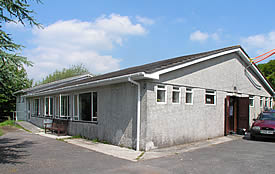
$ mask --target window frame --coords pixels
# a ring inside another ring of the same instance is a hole
[[[156,103],[159,104],[166,104],[167,102],[167,86],[165,85],[158,84],[160,85],[156,85],[155,89],[156,99]],[[158,90],[163,91],[164,91],[164,102],[162,102],[158,101]],[[163,88],[159,88],[160,86],[165,87]]]
[[[51,96],[46,96],[44,99],[44,111],[45,111],[44,115],[49,117],[53,117],[54,113],[54,98]],[[46,106],[46,101],[48,98],[48,109]],[[52,103],[52,107],[51,108],[51,103]],[[48,110],[48,115],[47,112],[47,108]],[[52,108],[52,112],[51,114],[51,110]],[[52,102],[51,101],[52,98]]]
[[[60,94],[60,98],[59,103],[60,106],[59,111],[59,118],[67,118],[71,117],[70,114],[70,95],[68,94]],[[67,112],[67,115],[62,115],[62,97],[66,97],[68,99],[67,104],[67,110],[66,108]]]
[[[181,94],[181,88],[176,86],[173,86],[172,89],[172,95],[171,100],[172,98],[172,104],[180,104]],[[173,93],[176,92],[178,93],[178,102],[173,102],[173,95],[174,97]],[[179,88],[177,89],[174,88]]]
[[[73,97],[73,108],[72,119],[75,121],[79,121],[80,117],[79,119],[79,94],[74,94],[72,95]],[[75,103],[77,107],[77,111],[75,113]],[[76,95],[76,99],[75,101],[75,97]],[[75,119],[76,118],[78,119]]]
[[[205,105],[212,105],[212,106],[216,105],[216,96],[217,94],[215,90],[205,89]],[[215,96],[214,97],[214,103],[213,104],[211,103],[207,103],[207,95]]]
[[[251,95],[249,95],[249,107],[254,107],[255,105],[255,96]],[[250,105],[250,101],[252,100],[252,105]]]
[[[86,92],[82,92],[77,94],[78,98],[78,120],[74,120],[74,121],[89,122],[98,123],[98,113],[95,117],[94,115],[93,108],[94,103],[93,102],[93,94],[96,93],[97,93],[97,114],[98,112],[98,91],[84,91]],[[81,120],[80,117],[80,96],[78,95],[84,94],[86,93],[90,93],[91,95],[91,106],[90,104],[91,108],[91,120],[89,121],[85,120]],[[93,120],[96,118],[96,121]],[[75,93],[73,96],[76,95]]]
[[[194,92],[193,88],[191,88],[187,87],[186,89],[185,87],[185,104],[188,105],[193,105],[193,102]],[[188,102],[187,104],[187,93],[190,94],[191,94],[191,103]]]
[[[40,115],[40,98],[33,98],[33,111],[32,116],[37,117],[41,116]],[[38,105],[37,105],[36,104],[36,100],[38,100]],[[37,107],[36,109],[36,105]],[[37,111],[39,112],[36,112]]]
[[[260,108],[263,108],[264,103],[263,100],[264,97],[260,96]]]

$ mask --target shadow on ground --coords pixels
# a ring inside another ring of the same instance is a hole
[[[252,141],[267,142],[275,143],[275,138],[268,138],[262,137],[258,137],[254,140],[251,140],[250,135],[250,133],[246,133],[248,134],[244,135],[243,139],[245,140]]]
[[[34,144],[33,142],[29,141],[18,142],[18,139],[14,138],[0,138],[0,164],[12,164],[25,163],[20,159],[24,159],[23,158],[30,155],[26,150],[26,149]]]

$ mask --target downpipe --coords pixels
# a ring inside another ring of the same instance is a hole
[[[136,90],[138,90],[137,99],[137,129],[136,142],[137,140],[136,145],[136,151],[139,151],[140,137],[140,83],[137,82],[131,79],[131,77],[128,77],[128,81],[133,84],[137,85],[138,89]]]

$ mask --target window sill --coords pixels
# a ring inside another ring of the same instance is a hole
[[[99,123],[96,121],[91,121],[77,120],[72,120],[72,122],[88,123],[97,124]]]

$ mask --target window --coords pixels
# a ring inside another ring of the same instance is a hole
[[[250,95],[249,98],[249,105],[250,107],[254,107],[254,96]]]
[[[165,103],[166,101],[166,90],[165,86],[161,85],[157,85],[157,103]]]
[[[266,96],[265,101],[265,106],[263,107],[268,107],[268,98]]]
[[[78,102],[79,104],[78,99],[78,95],[73,95],[73,120],[79,120],[78,109],[78,104],[79,106]]]
[[[180,88],[178,87],[173,87],[172,94],[172,103],[180,103]]]
[[[263,108],[263,97],[260,97],[260,108]]]
[[[61,110],[60,117],[68,117],[70,115],[69,112],[69,104],[70,104],[69,100],[69,96],[65,95],[67,96],[61,96],[61,109],[60,107]]]
[[[185,103],[188,104],[193,104],[193,92],[192,88],[186,88],[186,98]]]
[[[55,96],[55,118],[58,118],[60,114],[60,96]]]
[[[270,99],[270,107],[272,110],[272,96]]]
[[[44,106],[45,104],[45,116],[53,116],[53,98],[51,97],[45,97]]]
[[[79,119],[85,121],[97,121],[97,116],[98,118],[97,111],[97,92],[88,92],[90,93],[85,93],[79,94]]]
[[[39,116],[40,114],[39,105],[40,107],[40,100],[38,99],[34,99],[33,106],[33,115],[35,116]]]
[[[205,93],[205,104],[215,105],[216,92],[212,90],[206,90]]]

